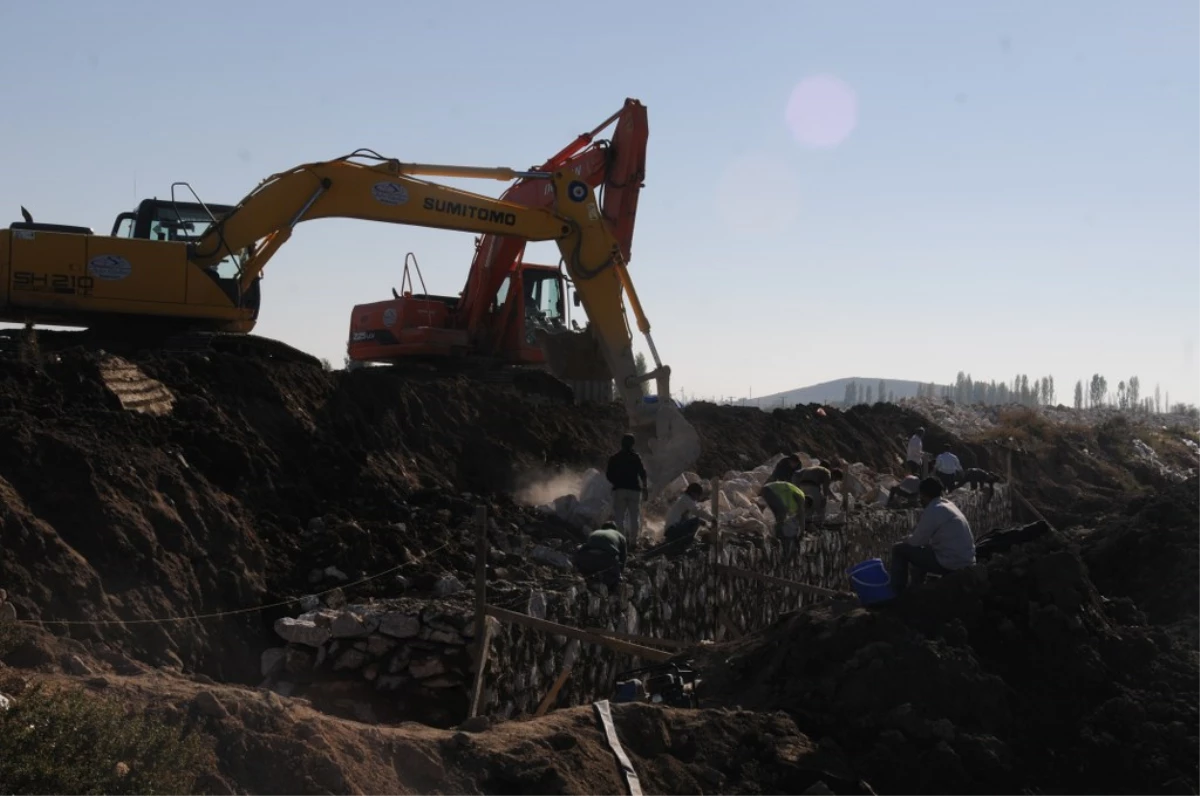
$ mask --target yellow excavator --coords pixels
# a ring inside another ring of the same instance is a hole
[[[97,236],[89,228],[37,223],[22,207],[25,219],[0,232],[0,320],[20,323],[78,326],[132,335],[151,329],[245,335],[253,329],[258,313],[262,269],[300,222],[333,216],[555,242],[622,397],[655,492],[694,464],[700,452],[698,436],[670,397],[670,368],[662,364],[617,242],[604,220],[591,187],[573,173],[401,163],[365,149],[340,158],[303,165],[270,177],[233,207],[177,202],[173,184],[171,200],[143,200],[136,212],[119,215],[110,236]],[[555,197],[550,208],[532,208],[436,184],[419,177],[546,180]],[[624,303],[628,301],[653,358],[654,368],[642,376],[637,373]],[[643,385],[653,379],[658,395],[645,399]]]

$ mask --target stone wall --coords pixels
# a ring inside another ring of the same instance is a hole
[[[264,652],[264,673],[291,692],[300,684],[357,677],[389,701],[399,714],[446,726],[464,718],[472,677],[473,605],[467,594],[428,603],[411,600],[310,611],[298,619],[281,619],[275,629],[290,645]],[[813,598],[775,586],[716,572],[716,546],[700,544],[678,556],[630,563],[623,583],[610,594],[606,587],[581,580],[554,590],[489,595],[491,604],[575,627],[613,630],[654,638],[693,642],[724,640],[721,613],[743,634],[761,629]],[[758,537],[727,535],[718,554],[723,564],[836,590],[850,590],[846,571],[860,561],[885,555],[915,524],[919,511],[862,510],[852,514],[844,528],[805,535],[793,560],[784,565],[778,543]],[[562,668],[567,638],[494,622],[483,712],[505,718],[533,712]],[[639,663],[602,647],[585,644],[557,704],[579,704],[609,695],[614,675]],[[982,493],[961,492],[954,497],[977,535],[1014,524],[1009,491],[1000,485],[988,501]]]

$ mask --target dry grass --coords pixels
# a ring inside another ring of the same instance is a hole
[[[1009,440],[1026,447],[1035,442],[1046,440],[1055,430],[1052,423],[1040,413],[1032,409],[1024,407],[1004,408],[999,413],[994,426],[982,432],[979,436],[980,441],[987,443],[1005,443]]]
[[[175,728],[145,713],[132,712],[111,699],[75,688],[60,689],[38,685],[18,695],[9,711],[0,714],[0,793],[51,794],[150,794],[191,792],[196,773],[211,754],[207,737]]]

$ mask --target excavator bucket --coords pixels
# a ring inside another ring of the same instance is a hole
[[[632,432],[646,468],[651,492],[655,494],[673,480],[695,466],[701,448],[698,434],[672,400],[661,401],[651,395],[635,407],[630,408]],[[536,339],[544,353],[547,369],[555,377],[571,386],[578,402],[592,401],[607,402],[614,400],[613,377],[597,338],[587,330],[579,332],[563,331],[556,333],[538,330]]]
[[[574,390],[577,402],[596,402],[607,403],[614,399],[613,376],[597,340],[589,331],[570,331],[564,330],[553,333],[539,329],[536,334],[536,340],[545,357],[546,368],[553,376],[567,384]]]
[[[657,494],[668,484],[695,466],[701,451],[699,435],[672,399],[643,404],[634,423],[633,433],[637,441],[636,448],[641,453],[648,477],[650,494]]]

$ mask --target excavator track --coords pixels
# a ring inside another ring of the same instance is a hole
[[[187,332],[165,339],[158,350],[177,354],[218,352],[269,359],[278,362],[294,364],[304,364],[322,367],[323,363],[316,357],[275,339],[254,335],[218,332]]]
[[[172,332],[152,331],[115,333],[90,329],[74,331],[35,329],[0,329],[0,359],[31,361],[68,349],[81,348],[135,357],[140,354],[151,353],[182,354],[219,352],[289,363],[323,367],[320,359],[275,339],[245,334],[203,331]]]
[[[511,366],[497,363],[493,360],[471,357],[458,359],[405,360],[389,362],[385,369],[390,373],[412,380],[462,377],[479,383],[512,387],[534,402],[560,403],[569,405],[576,403],[576,396],[570,385],[547,372],[536,368]]]

